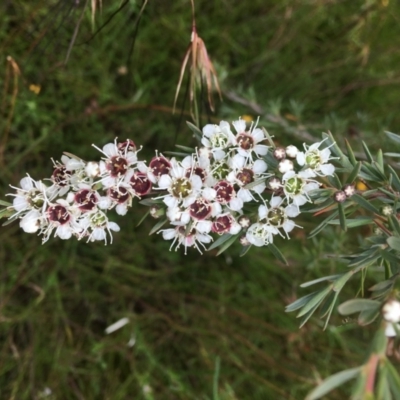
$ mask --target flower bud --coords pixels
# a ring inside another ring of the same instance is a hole
[[[342,190],[343,190],[346,195],[347,199],[348,198],[355,194],[356,190],[355,185],[351,184],[348,184],[344,186]]]
[[[271,177],[268,182],[268,186],[273,192],[277,192],[281,190],[282,188],[282,183],[280,179],[276,177]]]
[[[286,153],[287,157],[292,158],[296,158],[297,154],[299,151],[296,146],[292,145],[290,145],[286,147]]]
[[[239,241],[242,246],[249,246],[251,244],[245,235],[244,235],[240,237]]]
[[[273,156],[276,160],[280,161],[285,159],[286,157],[286,152],[285,148],[281,147],[276,147],[273,152]]]
[[[280,162],[278,166],[279,171],[283,174],[294,169],[294,165],[292,161],[290,160],[286,159],[281,161]]]
[[[334,195],[334,200],[339,203],[342,203],[346,201],[347,197],[346,198],[346,193],[343,191],[337,191]]]
[[[250,218],[244,215],[242,215],[242,216],[238,218],[238,222],[242,228],[247,229],[250,225],[251,223]]]

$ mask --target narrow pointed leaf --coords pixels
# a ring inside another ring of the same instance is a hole
[[[349,143],[346,138],[345,143],[348,155],[350,161],[353,166],[356,166],[357,162],[356,158],[355,157],[354,153]]]
[[[400,181],[399,177],[394,169],[389,165],[388,166],[388,170],[390,171],[392,180],[392,184],[397,191],[400,191]]]
[[[229,234],[225,234],[220,237],[214,242],[213,243],[208,249],[209,250],[211,250],[218,247],[234,236],[234,235]]]
[[[221,254],[231,246],[237,239],[239,235],[232,235],[232,237],[228,240],[224,242],[225,243],[221,245],[217,253],[217,256]]]
[[[364,141],[362,141],[362,143],[363,149],[369,163],[372,163],[373,162],[373,158],[371,153],[368,148],[368,147]]]
[[[168,219],[166,218],[160,221],[150,230],[149,235],[151,235],[156,232],[164,225],[168,222]]]
[[[352,171],[346,181],[347,184],[352,184],[357,178],[360,172],[361,168],[361,162],[357,162],[354,167]]]
[[[343,303],[338,307],[338,311],[343,315],[349,315],[366,310],[371,310],[379,308],[381,303],[377,301],[368,299],[352,299]]]
[[[311,392],[307,395],[306,400],[315,400],[319,399],[326,394],[330,392],[337,387],[342,385],[348,381],[355,378],[361,371],[361,367],[358,367],[346,370],[337,373],[331,376],[326,379]]]
[[[192,123],[188,121],[186,121],[186,123],[189,128],[194,133],[195,137],[200,141],[203,135],[202,131]]]
[[[319,291],[315,291],[296,300],[292,303],[287,306],[286,307],[285,312],[291,312],[303,307],[312,297],[316,295]]]
[[[400,135],[392,133],[393,132],[385,131],[385,133],[388,137],[391,140],[399,144],[400,144]]]
[[[339,218],[340,222],[341,228],[343,231],[347,231],[346,217],[345,215],[344,208],[342,203],[338,203]]]
[[[283,264],[288,265],[289,265],[287,261],[283,255],[280,251],[273,243],[269,243],[267,247],[277,259],[283,263]]]
[[[310,281],[304,283],[300,285],[300,287],[305,288],[324,281],[332,281],[342,276],[342,274],[335,274],[337,275],[333,275],[327,276]]]
[[[367,200],[363,197],[361,195],[355,194],[351,197],[351,199],[362,207],[369,211],[370,211],[376,214],[379,214],[379,210],[374,206]]]
[[[328,294],[329,294],[331,290],[331,286],[329,286],[319,292],[306,304],[298,314],[297,317],[300,317],[304,315],[309,311],[314,308],[317,308]]]

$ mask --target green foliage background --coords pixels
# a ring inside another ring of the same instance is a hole
[[[282,266],[264,249],[253,249],[241,259],[239,243],[217,259],[212,251],[200,257],[196,252],[168,251],[170,245],[156,235],[146,236],[154,222],[149,220],[136,228],[144,209],[135,206],[127,216],[115,218],[122,228],[111,245],[51,240],[42,247],[40,238],[23,233],[15,223],[0,229],[0,399],[41,399],[46,388],[52,389],[48,399],[301,399],[321,378],[343,368],[360,365],[370,334],[335,314],[326,332],[321,332],[321,324],[316,318],[300,331],[294,314],[283,314],[284,306],[307,292],[297,286],[308,279],[342,270],[346,267],[323,255],[346,253],[362,238],[362,231],[345,235],[334,227],[312,240],[305,238],[317,219],[303,219],[289,242],[277,241],[290,266]],[[59,159],[65,150],[86,159],[98,159],[100,155],[90,144],[101,146],[117,137],[131,139],[144,146],[140,156],[150,158],[155,150],[172,151],[175,143],[194,146],[193,139],[183,120],[190,119],[186,107],[182,118],[171,109],[182,60],[191,36],[191,2],[150,0],[138,25],[139,1],[129,0],[118,14],[119,1],[104,1],[92,27],[90,7],[82,14],[83,0],[76,10],[73,1],[4,1],[0,6],[1,113],[0,128],[1,198],[27,173],[37,180],[50,176],[53,167],[50,158]],[[347,138],[357,150],[361,138],[373,146],[385,146],[384,129],[397,133],[400,122],[398,107],[400,75],[399,70],[400,5],[395,1],[379,0],[256,0],[249,2],[234,0],[197,0],[196,5],[197,28],[217,69],[225,98],[211,117],[203,106],[202,124],[223,119],[231,121],[242,115],[260,116],[260,122],[281,144],[300,143],[330,129],[341,146]],[[131,324],[107,336],[103,330],[121,317],[129,317]],[[63,65],[81,15],[82,21],[67,64]],[[17,78],[6,57],[11,56],[22,72]],[[345,393],[337,391],[328,398],[342,399]],[[39,95],[29,89],[32,84],[41,86]],[[127,74],[121,74],[121,67],[127,67]],[[126,344],[134,338],[135,344],[130,347]],[[183,89],[178,102],[183,104]]]

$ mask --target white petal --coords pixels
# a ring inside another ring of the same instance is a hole
[[[114,143],[108,143],[103,147],[103,151],[107,156],[111,158],[112,157],[118,155],[118,151]]]
[[[299,208],[292,204],[289,204],[285,209],[286,215],[291,218],[293,218],[297,217],[300,213]]]
[[[62,225],[57,228],[55,234],[61,239],[66,240],[71,238],[72,234],[72,232],[70,226],[67,224],[63,225]]]
[[[329,163],[330,164],[325,164],[320,166],[320,171],[326,176],[332,176],[334,173],[335,169],[334,165]]]
[[[234,211],[240,211],[243,207],[243,203],[242,199],[238,198],[234,198],[229,202],[230,208]]]
[[[158,182],[158,184],[159,188],[164,189],[168,189],[172,184],[172,179],[169,175],[165,174],[161,176]]]
[[[257,143],[265,139],[265,137],[264,133],[261,129],[257,128],[253,130],[252,135],[252,136],[256,143]]]
[[[270,203],[271,207],[274,208],[279,207],[283,200],[280,196],[275,196],[271,198]]]
[[[211,231],[212,223],[211,221],[207,220],[202,220],[204,221],[199,221],[196,225],[196,227],[197,231],[204,234],[204,233],[208,233]]]
[[[162,231],[162,235],[165,240],[169,240],[173,239],[176,235],[176,233],[175,229],[166,229]]]
[[[295,226],[295,224],[292,220],[288,220],[284,222],[283,226],[282,226],[285,231],[286,232],[288,233],[292,231]]]
[[[244,120],[240,119],[236,121],[231,122],[233,123],[232,124],[235,128],[238,134],[242,133],[246,131],[246,122]]]
[[[256,174],[260,174],[266,171],[268,167],[266,163],[262,160],[256,160],[254,163],[253,168],[253,172]]]
[[[32,210],[26,214],[20,221],[20,227],[27,233],[33,233],[37,231],[39,229],[40,225],[40,219],[42,215],[39,211],[35,210]]]
[[[108,224],[108,228],[113,231],[118,232],[120,231],[120,229],[119,225],[114,222],[109,222]]]
[[[298,152],[296,156],[296,160],[297,162],[300,166],[304,166],[305,164],[305,154],[302,152]]]

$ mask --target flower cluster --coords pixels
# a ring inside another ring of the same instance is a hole
[[[308,192],[319,188],[320,184],[317,179],[334,173],[329,147],[321,148],[323,141],[306,147],[301,151],[292,145],[285,148],[275,147],[267,132],[253,123],[248,128],[244,120],[240,119],[230,124],[222,120],[219,125],[209,124],[202,129],[201,146],[185,157],[178,158],[156,153],[150,162],[139,161],[137,156],[138,150],[132,140],[107,144],[101,149],[95,146],[103,155],[99,162],[86,162],[67,153],[62,157],[60,162],[54,162],[54,170],[48,182],[36,181],[29,176],[22,179],[18,188],[14,188],[11,220],[19,218],[21,227],[25,232],[42,234],[45,243],[52,234],[65,240],[73,236],[90,241],[102,240],[107,244],[107,232],[112,239],[111,231],[119,231],[118,225],[108,219],[107,212],[113,208],[120,215],[125,215],[131,206],[134,198],[148,197],[143,203],[150,206],[150,215],[156,218],[165,217],[157,230],[167,240],[172,240],[172,247],[194,247],[201,251],[219,235],[237,235],[243,245],[265,246],[272,243],[275,234],[289,239],[289,233],[298,225],[292,220],[300,214],[300,207],[311,200]],[[165,223],[169,223],[168,227],[160,229]]]
[[[13,212],[10,219],[20,218],[20,226],[25,232],[42,234],[45,243],[53,233],[62,239],[68,239],[74,236],[80,239],[85,238],[89,241],[103,240],[107,244],[107,232],[112,240],[111,231],[119,231],[119,226],[114,222],[108,220],[107,211],[114,208],[118,214],[125,215],[132,202],[132,197],[140,197],[146,184],[151,186],[144,174],[141,174],[138,168],[137,151],[135,144],[130,140],[120,142],[108,143],[101,149],[96,148],[104,155],[99,162],[86,162],[74,156],[63,155],[60,162],[55,161],[52,176],[45,181],[36,181],[29,176],[23,178],[20,182],[20,187],[13,187],[17,192],[9,195],[14,197],[11,208]]]

